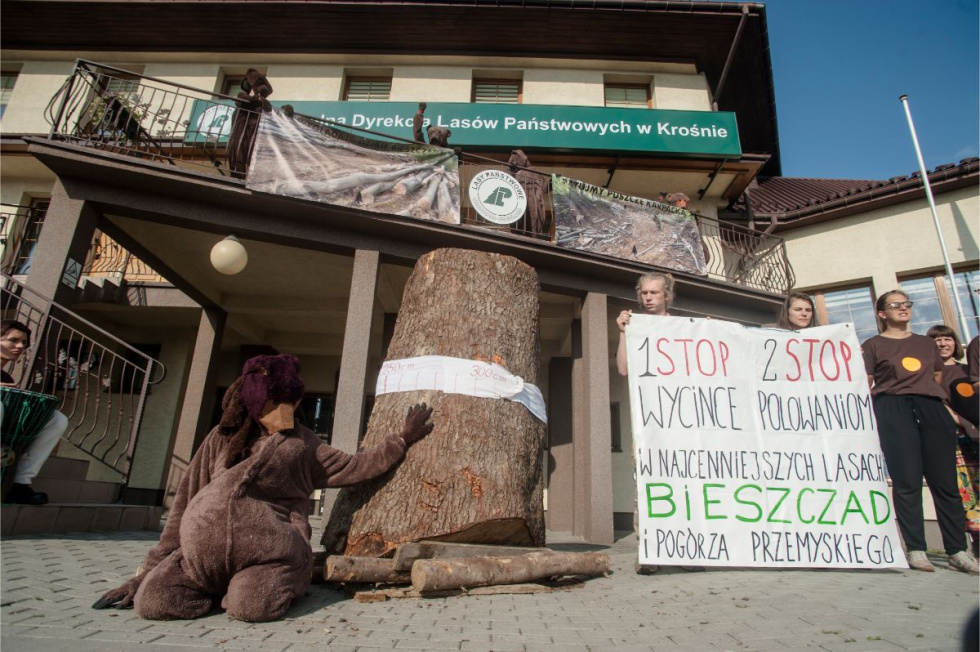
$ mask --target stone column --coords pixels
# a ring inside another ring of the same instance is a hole
[[[204,308],[202,312],[188,372],[187,382],[171,455],[164,496],[164,505],[169,508],[181,479],[201,441],[215,424],[211,423],[215,405],[215,384],[221,340],[228,314],[217,308]]]
[[[55,302],[69,308],[74,301],[75,289],[61,282],[70,264],[74,268],[70,271],[75,278],[79,278],[81,269],[89,252],[100,215],[98,211],[89,203],[69,197],[60,179],[56,179],[52,191],[51,203],[46,213],[27,278],[27,286]]]
[[[573,361],[572,388],[574,400],[573,424],[575,499],[575,519],[573,532],[590,542],[605,544],[612,543],[614,539],[611,470],[611,446],[607,306],[607,296],[590,292],[583,301],[581,317],[581,357]]]
[[[363,420],[370,342],[380,261],[379,251],[357,250],[354,257],[354,264],[336,396],[334,420],[331,441],[333,447],[352,454],[357,450]],[[337,496],[338,489],[328,489],[323,493],[324,516],[329,515]]]

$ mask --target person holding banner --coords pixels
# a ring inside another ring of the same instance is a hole
[[[907,548],[909,567],[932,573],[935,569],[927,557],[922,505],[922,477],[926,478],[933,499],[950,569],[973,574],[978,574],[977,562],[966,549],[964,531],[964,511],[957,487],[955,465],[956,425],[944,404],[945,393],[939,383],[943,364],[935,343],[928,337],[912,333],[909,329],[913,303],[902,290],[892,290],[880,296],[876,303],[880,334],[867,340],[861,348],[869,380],[880,443],[893,484],[896,517]]]
[[[776,327],[787,330],[800,330],[820,325],[816,317],[816,312],[813,300],[809,295],[799,292],[791,292],[781,308]]]
[[[958,485],[966,516],[965,530],[971,537],[973,555],[977,556],[980,540],[980,482],[978,478],[979,462],[977,452],[978,430],[966,413],[961,414],[956,408],[971,407],[976,412],[975,394],[969,384],[966,365],[956,362],[963,357],[963,349],[954,330],[946,325],[933,325],[926,334],[935,341],[944,365],[942,371],[942,385],[948,392],[948,407],[959,429],[959,435],[956,452],[956,468]]]
[[[644,314],[666,316],[670,316],[668,311],[674,299],[674,280],[671,274],[663,272],[652,272],[640,276],[636,284],[637,299],[642,309]],[[630,322],[632,310],[622,310],[617,319],[617,323],[620,333],[617,354],[617,368],[620,375],[627,376],[627,358],[625,328]]]
[[[661,272],[650,272],[639,277],[636,287],[638,301],[645,315],[670,316],[668,311],[674,299],[674,280],[672,274]],[[617,319],[620,335],[617,353],[617,369],[622,376],[628,376],[625,328],[630,322],[632,310],[623,310]],[[659,569],[658,565],[643,565],[637,562],[635,568],[637,573],[645,575],[656,573]],[[684,570],[694,572],[705,571],[703,566],[680,566]],[[634,507],[634,533],[638,532],[638,513]]]

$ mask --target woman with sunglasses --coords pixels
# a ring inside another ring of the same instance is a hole
[[[926,478],[933,499],[950,569],[973,574],[978,574],[977,562],[966,549],[965,516],[957,485],[955,463],[957,428],[943,401],[945,393],[939,383],[943,366],[936,344],[929,337],[912,333],[908,328],[911,319],[913,302],[899,289],[880,295],[876,303],[880,334],[867,340],[861,347],[869,380],[881,446],[892,482],[896,518],[907,549],[910,568],[931,573],[935,570],[927,556],[922,504],[922,477]]]

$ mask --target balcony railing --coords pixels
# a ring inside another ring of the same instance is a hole
[[[11,371],[17,386],[22,389],[56,396],[61,400],[58,409],[69,419],[69,426],[63,438],[85,453],[118,473],[124,486],[128,483],[130,468],[136,450],[144,406],[151,386],[163,381],[166,371],[162,364],[95,325],[4,274],[0,288],[0,305],[4,321],[18,320],[32,330],[31,348]]]
[[[258,118],[253,111],[235,106],[235,98],[133,73],[110,66],[79,60],[73,73],[49,104],[46,114],[52,127],[50,136],[76,145],[223,176],[242,177],[229,169],[226,143],[237,111]],[[697,214],[709,277],[776,294],[785,294],[793,287],[794,278],[782,238]],[[463,224],[554,243],[554,212],[549,192],[545,198],[546,223],[535,230],[526,217],[511,225],[502,226],[485,221],[464,203],[461,218]],[[506,165],[463,151],[460,155],[460,181],[463,188],[474,174],[486,168],[507,169]],[[329,124],[333,127],[341,126],[354,131],[367,131],[344,125]]]
[[[163,277],[104,233],[98,232],[95,237],[82,272],[83,277],[112,279],[116,281],[135,282],[168,282]]]
[[[0,209],[0,272],[9,275],[26,275],[30,270],[48,206],[47,201],[28,206],[3,204]],[[163,277],[104,233],[96,232],[82,271],[83,277],[108,278],[118,282],[167,282]]]
[[[27,206],[4,204],[0,205],[0,246],[2,250],[0,257],[0,271],[5,274],[26,274],[30,268],[47,209],[47,203]]]

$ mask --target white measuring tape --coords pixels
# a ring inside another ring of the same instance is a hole
[[[384,362],[378,377],[375,395],[380,396],[389,393],[418,390],[436,390],[444,392],[487,398],[502,398],[522,403],[542,422],[547,423],[546,408],[542,394],[539,388],[510,373],[506,368],[496,364],[445,356],[422,356]]]

